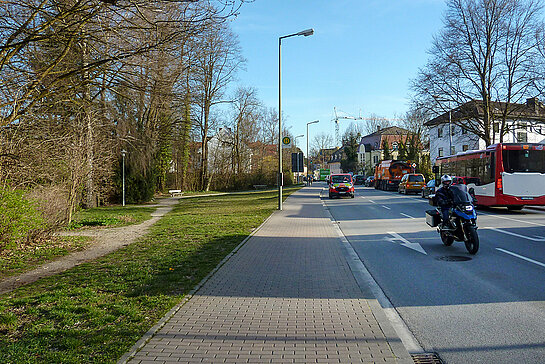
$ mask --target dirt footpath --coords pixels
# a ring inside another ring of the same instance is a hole
[[[87,230],[76,232],[67,231],[58,233],[59,235],[68,236],[89,236],[94,238],[94,242],[84,250],[67,255],[56,260],[45,264],[33,270],[18,276],[11,277],[0,282],[0,294],[6,293],[21,286],[34,282],[43,277],[47,277],[64,271],[85,262],[91,261],[132,243],[146,234],[149,228],[163,216],[173,209],[174,205],[178,204],[179,197],[171,197],[159,200],[157,206],[157,210],[152,214],[152,218],[140,224],[116,228]]]

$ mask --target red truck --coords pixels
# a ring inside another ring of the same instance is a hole
[[[396,160],[385,160],[375,166],[375,189],[386,190],[390,190],[397,191],[399,184],[401,180],[404,175],[409,173],[413,173],[413,169],[409,162]]]

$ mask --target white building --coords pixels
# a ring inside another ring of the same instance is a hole
[[[478,102],[472,101],[439,116],[425,123],[429,130],[430,148],[430,157],[432,166],[438,157],[452,155],[469,150],[478,150],[487,148],[485,141],[469,131],[465,126],[475,125],[478,120],[482,120],[483,111]],[[535,98],[530,98],[523,104],[511,104],[508,109],[512,110],[506,120],[507,131],[503,138],[503,143],[545,143],[545,106]],[[492,124],[491,134],[493,143],[499,143],[501,119],[501,111],[505,109],[506,103],[493,103],[494,120]]]

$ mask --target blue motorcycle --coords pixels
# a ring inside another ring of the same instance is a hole
[[[453,206],[450,210],[449,215],[450,228],[446,229],[442,228],[441,223],[441,214],[440,209],[426,211],[426,222],[433,227],[438,227],[442,242],[446,246],[452,245],[454,241],[464,241],[467,251],[471,254],[476,254],[479,248],[479,238],[477,232],[477,223],[476,225],[477,216],[474,204],[474,198],[471,194],[471,188],[469,192],[465,184],[459,184],[450,186],[453,197]],[[432,206],[437,206],[435,195],[430,195],[429,201]]]

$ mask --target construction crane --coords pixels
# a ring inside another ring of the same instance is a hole
[[[339,132],[339,120],[343,119],[354,120],[363,120],[362,116],[356,117],[350,116],[350,115],[340,110],[342,113],[349,115],[347,116],[339,116],[337,113],[336,107],[334,107],[334,116],[333,120],[335,123],[335,141],[337,145],[340,145],[341,143]]]

